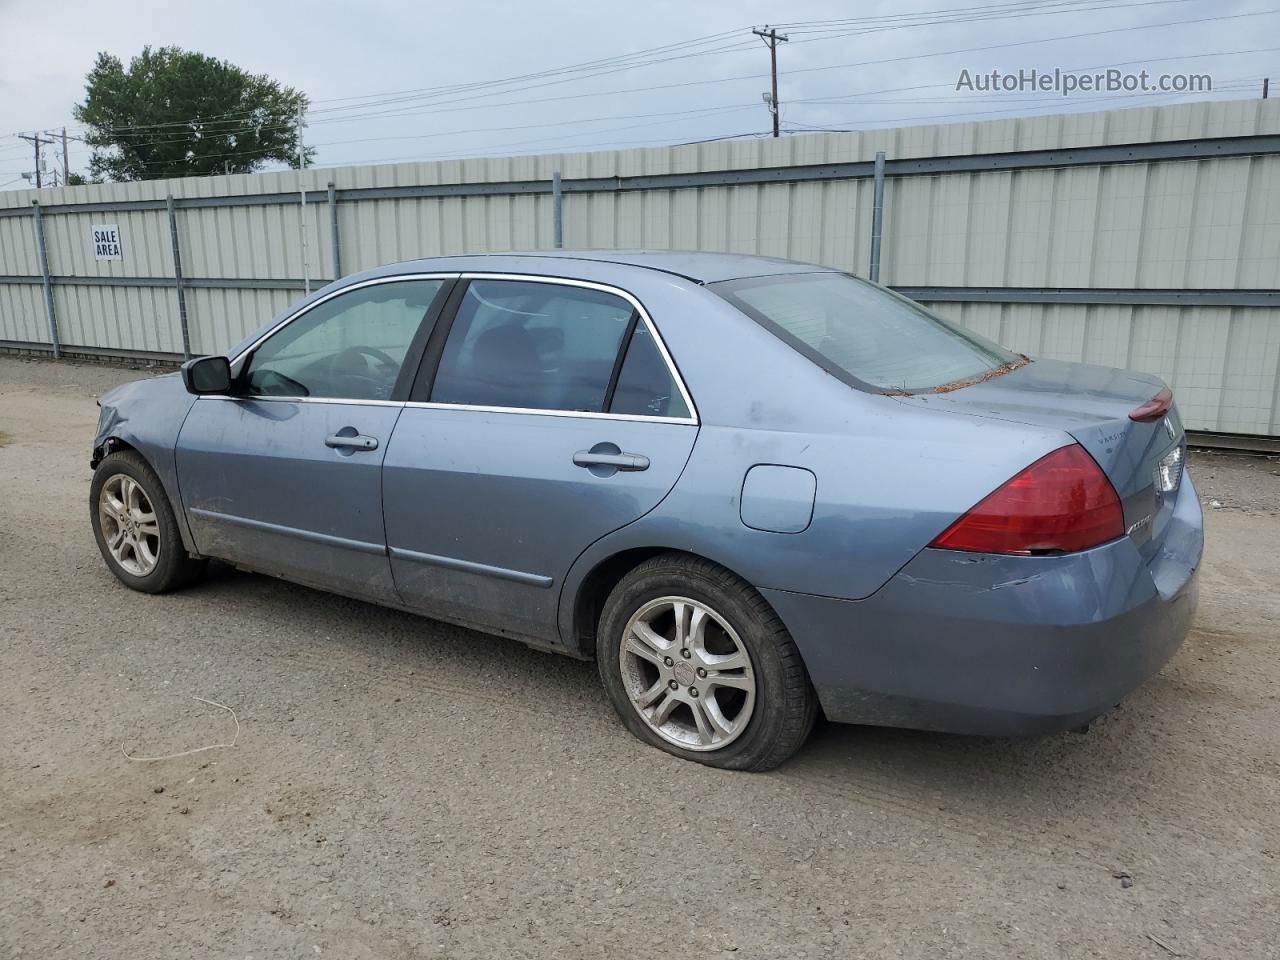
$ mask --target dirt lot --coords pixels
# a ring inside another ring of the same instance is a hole
[[[1207,508],[1208,546],[1199,619],[1190,640],[1166,670],[1088,732],[1017,742],[826,725],[795,760],[770,775],[722,774],[639,745],[612,716],[590,665],[268,579],[224,570],[184,594],[152,598],[124,590],[100,563],[87,523],[88,457],[96,393],[139,372],[0,358],[0,957],[638,957],[655,953],[694,957],[1280,957],[1280,462],[1197,454],[1191,466]],[[228,705],[239,720],[236,745],[159,763],[130,761],[121,750],[158,755],[232,739],[237,720],[194,696]]]

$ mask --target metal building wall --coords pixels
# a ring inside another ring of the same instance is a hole
[[[60,338],[67,346],[169,355],[183,351],[166,196],[173,194],[193,352],[223,350],[301,295],[298,189],[308,189],[306,231],[312,288],[335,276],[331,217],[336,219],[342,273],[435,254],[552,247],[550,178],[562,170],[564,245],[575,248],[645,247],[728,251],[786,257],[867,273],[872,199],[869,164],[880,149],[889,157],[881,279],[989,336],[1030,354],[1131,367],[1156,373],[1173,384],[1189,427],[1280,436],[1280,102],[1237,101],[602,153],[404,164],[0,193],[0,344],[33,345],[50,341],[30,204],[40,199]],[[119,223],[126,244],[123,262],[96,262],[86,241],[91,223]],[[1046,150],[1054,154],[1042,163],[1017,163]],[[337,188],[335,207],[325,201],[330,182]]]

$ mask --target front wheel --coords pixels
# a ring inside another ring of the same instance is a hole
[[[206,560],[192,558],[185,550],[173,511],[157,475],[140,455],[130,450],[122,450],[109,455],[100,462],[94,474],[90,495],[90,517],[96,541],[107,566],[120,581],[133,589],[150,593],[161,593],[186,585],[201,575],[206,567]]]
[[[796,646],[773,610],[749,584],[710,561],[682,554],[666,554],[647,560],[624,577],[606,602],[597,634],[597,663],[605,687],[625,725],[639,738],[682,758],[729,769],[764,770],[777,766],[795,753],[807,738],[817,713],[816,697]]]

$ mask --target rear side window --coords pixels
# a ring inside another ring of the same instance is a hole
[[[626,299],[609,292],[552,282],[477,279],[470,282],[450,328],[430,391],[430,401],[438,403],[691,419],[691,408],[666,356],[649,327]]]
[[[620,297],[602,291],[552,283],[500,280],[472,280],[458,309],[442,353],[430,399],[438,403],[589,412],[603,412],[621,346],[632,325],[633,306]]]
[[[743,279],[708,285],[712,290],[829,372],[856,386],[893,391],[921,391],[980,376],[1014,364],[1022,359],[1019,355],[930,313],[918,304],[875,285],[838,273],[812,273]]]
[[[611,413],[632,415],[689,418],[690,411],[667,364],[646,324],[637,323],[623,359],[609,409]]]

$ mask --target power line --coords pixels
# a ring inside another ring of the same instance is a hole
[[[584,136],[593,136],[615,130],[624,130],[660,124],[670,124],[674,119],[694,119],[696,115],[720,112],[730,112],[751,109],[755,105],[748,103],[734,105],[702,108],[676,113],[666,111],[625,116],[599,117],[576,121],[564,121],[563,124],[595,122],[630,119],[657,118],[648,123],[636,124],[602,130],[586,131],[576,134],[558,134],[552,137],[526,142],[533,143],[545,142],[549,139],[564,140]],[[433,138],[483,132],[501,132],[510,130],[543,128],[549,125],[542,123],[444,131],[427,134],[398,137],[375,137],[311,144],[318,147],[393,140]],[[274,148],[263,148],[259,150],[239,151],[211,154],[202,154],[191,159],[205,160],[227,157],[250,157],[269,152]],[[171,161],[140,161],[143,167],[172,166]]]
[[[314,143],[313,147],[318,147],[377,141],[412,139],[471,133],[500,132],[517,129],[528,129],[549,126],[545,121],[536,123],[490,127],[482,127],[422,134],[408,134],[389,137],[371,137]],[[557,120],[556,125],[561,126],[652,117],[662,117],[667,118],[742,109],[753,105],[748,103],[723,105],[680,111],[666,110],[642,114],[626,115],[611,115],[571,120]],[[230,134],[214,133],[195,137],[181,137],[165,140],[149,141],[138,145],[148,147],[179,143],[214,141]],[[162,165],[169,161],[155,161]]]
[[[428,158],[420,155],[408,156],[384,157],[371,159],[332,161],[317,165],[328,167],[390,162],[425,161],[458,158],[481,158],[495,155],[475,150],[466,150],[453,153],[435,153]],[[606,141],[601,143],[576,146],[575,152],[586,152],[597,149],[609,149],[628,144],[657,145],[674,145],[669,137],[658,140],[632,141]],[[562,142],[564,138],[551,137],[504,144],[494,149],[506,150]],[[990,113],[1018,113],[1026,108],[1019,107],[1006,110],[984,111],[943,115],[951,119],[960,120],[970,116],[981,116]],[[874,122],[883,124],[908,120],[915,118],[903,118],[891,120],[878,120]],[[580,135],[589,136],[612,131],[592,131]],[[647,123],[617,129],[628,129],[640,126],[651,126],[655,123]]]
[[[904,11],[899,13],[820,20],[779,22],[777,26],[803,32],[810,29],[843,27],[853,24],[896,22],[928,16],[933,17],[958,16],[999,11],[1015,12],[1034,8],[1039,9],[1059,7],[1072,7],[1092,0],[1015,0],[1007,3],[986,3],[965,7],[950,6],[942,9],[923,11]]]
[[[1105,9],[1121,9],[1131,6],[1144,6],[1156,3],[1185,2],[1185,0],[1137,0],[1132,3],[1106,3]],[[740,77],[722,78],[709,81],[696,81],[680,84],[659,85],[663,88],[669,88],[694,85],[710,82],[722,82],[739,79],[753,79],[764,75],[753,74]],[[404,111],[404,103],[400,105],[376,114],[367,114],[366,117],[381,116],[401,116],[412,115]],[[455,97],[451,98],[454,102],[475,100],[493,96],[492,91],[461,98]],[[1063,0],[1078,5],[1090,4],[1089,9],[1102,9],[1096,5],[1102,0]],[[727,52],[731,49],[739,49],[739,46],[732,46],[717,50],[705,51],[700,55],[713,55],[719,52]],[[565,82],[564,80],[552,80],[539,84],[533,84],[529,89]],[[819,68],[807,68],[808,70],[821,69],[834,69],[847,66],[854,66],[858,64],[845,64]],[[424,97],[406,97],[399,100],[422,99],[426,96],[438,96],[438,94],[424,94]],[[910,26],[929,25],[922,23],[905,25]],[[1188,22],[1202,22],[1200,21],[1176,21],[1173,23]],[[330,118],[337,122],[344,118]],[[384,106],[394,101],[387,101]],[[598,73],[590,76],[602,75]],[[793,72],[806,72],[802,70]]]
[[[737,31],[726,32],[593,61],[500,79],[381,94],[370,94],[319,101],[315,103],[332,103],[349,100],[378,101],[353,104],[349,106],[312,109],[311,114],[345,111],[373,106],[383,106],[414,99],[437,98],[484,89],[489,92],[463,99],[475,99],[496,95],[494,88],[532,80],[592,71],[587,78],[686,58],[742,50],[749,43],[733,41],[711,49],[688,51],[692,47],[725,41]],[[959,10],[939,10],[877,17],[853,18],[839,23],[872,23],[863,33],[966,21],[950,15],[967,12],[982,12],[986,19],[1071,12],[1081,9],[1116,9],[1187,2],[1191,0],[1135,0],[1129,3],[1116,3],[1109,0],[1036,0],[1029,4],[1025,0],[1015,3],[991,4]],[[239,122],[240,127],[256,115],[251,112],[230,112],[206,117],[150,124],[122,125],[103,129],[114,131],[139,130]],[[576,78],[568,76],[535,85],[544,86]],[[889,21],[913,16],[916,22],[894,23]],[[678,56],[658,57],[654,54],[678,52]]]
[[[1271,10],[1187,20],[1180,20],[1026,40],[877,60],[861,61],[789,70],[789,75],[844,69],[961,53],[976,52],[1050,42],[1067,39],[1079,39],[1135,30],[1192,24],[1250,16],[1268,15],[1278,11]],[[764,79],[768,74],[748,74],[700,80],[685,81],[624,90],[609,91],[604,94],[582,94],[559,97],[553,99],[573,99],[594,96],[676,89],[754,79]],[[411,116],[445,111],[438,108],[425,111],[418,111],[402,107],[358,117],[321,119],[313,123],[348,122],[352,120]],[[452,107],[444,109],[473,109],[510,104],[489,104],[466,108]],[[539,102],[535,100],[525,100],[518,103]]]
[[[315,164],[314,168],[329,168],[359,164],[426,161],[464,158],[469,159],[499,158],[513,155],[509,151],[515,148],[549,142],[547,138],[503,144],[488,151],[472,149],[454,152],[437,153],[425,158],[420,155],[379,157],[368,159],[337,161]],[[658,145],[679,146],[769,135],[756,132],[749,132],[672,143],[669,137],[622,141],[606,141],[601,143],[580,145],[573,148],[578,152],[634,146],[653,146]],[[821,127],[788,121],[788,133],[821,131],[847,132],[848,128]],[[1024,108],[1013,108],[1006,110],[980,111],[958,114],[939,115],[950,119],[960,120],[967,117],[1020,112]],[[924,118],[917,117],[878,119],[876,123],[902,122]],[[659,119],[650,123],[631,125],[616,130],[631,129],[667,122]],[[592,136],[611,131],[592,131],[570,136]],[[1090,98],[1090,100],[1104,100],[1117,98]],[[1084,100],[1075,100],[1074,102],[1091,102]]]
[[[1067,39],[1074,39],[1120,33],[1134,30],[1201,23],[1220,20],[1232,20],[1244,17],[1263,16],[1278,12],[1274,9],[1227,15],[1170,21],[1159,23],[1114,28],[1089,32],[988,45],[923,54],[817,67],[801,68],[790,72],[799,74],[897,62],[928,57],[937,57],[955,54],[1016,47]],[[689,81],[678,83],[655,85],[627,90],[565,95],[553,97],[528,99],[501,103],[479,104],[468,106],[435,107],[424,111],[418,108],[401,105],[390,110],[364,115],[325,117],[312,121],[316,123],[351,122],[390,116],[411,116],[416,112],[429,114],[487,108],[494,108],[522,104],[615,95],[621,93],[680,88],[701,85],[733,82],[740,80],[759,78],[758,74],[741,76],[714,78],[706,80]],[[715,34],[708,37],[676,44],[669,44],[653,50],[669,50],[679,48],[688,48],[689,45],[699,43],[706,44],[723,38],[726,34]],[[1033,4],[1017,4],[991,5],[987,7],[968,8],[972,10],[1007,10],[1016,6],[1025,13]],[[1042,0],[1035,9],[1042,12],[1048,7],[1064,7],[1069,0]],[[615,61],[638,58],[641,54],[637,53],[598,61],[590,61],[586,66]],[[512,81],[491,81],[480,84],[464,85],[441,89],[462,89],[466,87],[474,89]],[[213,138],[219,136],[235,136],[235,130],[219,131],[208,131],[205,135]],[[1091,0],[1070,0],[1072,10],[1082,9]],[[495,96],[491,91],[468,98],[454,98],[459,99],[480,99]],[[1213,56],[1230,55],[1226,52],[1215,54],[1186,55],[1184,59],[1192,59],[1201,56]],[[454,135],[464,132],[486,132],[486,127],[471,131],[450,131],[444,135]],[[1237,51],[1241,53],[1270,51],[1276,48],[1261,48],[1257,51]],[[190,141],[190,137],[185,136],[168,142],[181,142]],[[871,92],[850,95],[850,98],[867,97]],[[542,71],[541,74],[528,74],[524,76],[548,75],[556,71]],[[580,121],[565,121],[569,123],[586,122],[596,122],[596,118]],[[1124,6],[1145,6],[1149,3],[1124,4]],[[922,14],[902,14],[897,17],[920,16]],[[724,107],[711,110],[731,110],[737,107]],[[355,139],[355,141],[338,141],[331,145],[349,142],[363,142]],[[356,104],[357,109],[366,107],[370,104]],[[1182,2],[1182,0],[1160,0],[1160,2]],[[942,84],[922,85],[920,89]],[[385,139],[411,139],[410,135],[403,138],[382,138]],[[1120,4],[1113,4],[1108,8],[1120,8]],[[245,155],[238,151],[226,155]],[[906,26],[918,26],[923,24],[911,23]],[[1179,57],[1163,58],[1169,60],[1183,58]],[[553,83],[566,82],[563,80],[554,80]],[[608,119],[627,119],[624,117],[616,117]],[[375,95],[365,95],[364,100]],[[898,90],[905,90],[914,88],[898,88]],[[571,68],[556,68],[562,71]],[[1066,12],[1063,10],[1056,10],[1053,12]],[[816,102],[820,98],[811,98]],[[497,130],[504,128],[487,128]],[[144,125],[138,125],[138,130]],[[430,134],[423,137],[435,136]]]
[[[579,72],[621,62],[625,63],[624,69],[629,69],[639,64],[626,62],[645,55],[667,52],[672,50],[722,39],[737,31],[728,31],[724,33],[654,48],[625,55],[500,79],[442,86],[403,93],[420,93],[440,96],[487,87],[501,86],[564,73]],[[234,111],[221,114],[148,124],[122,125],[99,128],[112,131],[141,130],[204,124],[251,120],[258,112]],[[356,97],[316,101],[320,103],[388,96],[388,94],[367,94]],[[734,41],[733,46],[744,47],[750,45],[744,41]],[[326,109],[339,110],[352,108],[333,107],[310,112],[326,112]],[[664,59],[649,62],[666,62]]]
[[[901,124],[913,121],[935,121],[962,120],[966,118],[1024,112],[1026,108],[1021,106],[1004,109],[998,109],[983,111],[971,111],[957,114],[952,112],[933,115],[915,115],[906,117],[884,118],[875,118],[864,122],[873,129],[889,124]],[[1118,99],[1157,96],[1174,96],[1183,95],[1171,91],[1136,94],[1123,94],[1092,98],[1074,98],[1069,102],[1080,103],[1113,102]],[[812,129],[828,132],[849,132],[870,128],[866,125],[833,127],[825,126],[813,126]],[[1053,116],[1076,112],[1077,111],[1059,111],[1049,114],[1040,114],[1031,116]],[[1250,87],[1261,77],[1248,79]],[[1234,88],[1233,92],[1245,89],[1242,85]]]
[[[441,107],[388,114],[393,117],[424,116],[455,112],[470,112],[482,109],[505,109],[510,107],[649,92],[698,85],[762,78],[768,75],[750,75],[745,77],[724,78],[640,87],[614,89],[586,93],[570,94],[493,103],[451,107]],[[1182,54],[1159,58],[1146,58],[1073,68],[1062,72],[1075,73],[1139,63],[1153,63],[1177,60],[1276,52],[1280,47],[1267,47],[1196,54]],[[885,93],[892,93],[939,87],[954,87],[954,80],[945,82],[883,89],[848,95],[852,98]],[[354,117],[315,120],[312,124],[354,122],[382,117]]]
[[[1236,56],[1280,51],[1280,46],[1227,51],[1221,51],[1196,54],[1179,54],[1161,58],[1140,58],[1135,60],[1114,62],[1064,69],[1063,74],[1080,74],[1088,71],[1105,69],[1136,64],[1143,64],[1165,62],[1173,60],[1186,60],[1225,56]],[[954,80],[937,83],[894,88],[887,88],[848,95],[844,100],[887,93],[897,93],[941,87],[954,88]]]
[[[673,114],[669,111],[631,115],[585,118],[574,121],[563,121],[561,125],[602,122],[611,120],[660,118],[652,122],[584,132],[577,134],[556,134],[546,137],[504,144],[501,149],[530,145],[562,142],[584,136],[596,136],[605,133],[670,122],[675,118],[691,119],[713,113],[724,113],[751,108],[751,103],[689,110]],[[548,125],[541,123],[439,131],[428,134],[387,137],[370,137],[336,141],[323,141],[312,145],[318,147],[417,139],[428,139],[469,134],[540,128]],[[1141,93],[1064,101],[1062,97],[1016,98],[1021,102],[1044,103],[1080,103],[1144,97],[1204,95],[1193,91],[1149,91]],[[1009,110],[976,111],[896,118],[875,118],[867,123],[883,124],[920,119],[952,119],[1001,113],[1015,113],[1027,108],[1017,107]],[[203,154],[193,158],[203,160],[225,157],[252,157],[271,152],[272,147],[258,150]],[[1229,91],[1239,88],[1232,85],[1255,82],[1258,77],[1219,82],[1217,91]],[[797,104],[841,104],[849,101],[840,99],[810,98],[792,101]],[[955,98],[917,100],[888,100],[884,103],[919,102],[957,102]],[[331,166],[378,162],[370,160],[330,161],[320,166]],[[141,161],[143,167],[171,166],[170,161]],[[455,154],[435,154],[436,157],[482,155],[474,151],[462,151]],[[968,98],[963,102],[990,102],[994,97]],[[390,159],[405,160],[430,159],[415,156]],[[815,127],[814,129],[842,130],[847,128]],[[792,125],[812,126],[792,121]],[[862,103],[876,103],[871,100],[861,100]],[[576,149],[593,149],[594,145]],[[1002,98],[999,102],[1015,98]]]
[[[944,25],[999,20],[1007,20],[1072,13],[1076,14],[1098,10],[1111,10],[1192,2],[1192,0],[1137,0],[1127,3],[1112,3],[1107,0],[1053,0],[1033,9],[1022,9],[1011,12],[970,8],[974,12],[954,11],[954,15],[931,20],[920,19],[917,15],[900,15],[916,19],[878,25],[861,25],[853,27],[851,23],[843,27],[834,26],[818,28],[787,27],[799,36],[813,34],[795,42],[806,43],[849,36],[857,36],[923,25]]]

